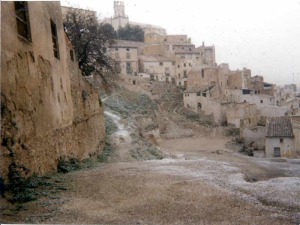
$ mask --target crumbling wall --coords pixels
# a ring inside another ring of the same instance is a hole
[[[100,154],[104,146],[105,136],[103,110],[99,103],[98,91],[93,89],[82,77],[79,71],[71,73],[66,69],[64,74],[60,74],[60,78],[54,73],[53,68],[50,62],[41,56],[35,56],[33,52],[30,51],[26,52],[20,52],[15,55],[10,57],[6,54],[2,59],[1,104],[1,143],[2,145],[0,157],[1,164],[0,175],[6,178],[9,172],[9,168],[14,167],[20,171],[22,175],[28,176],[34,173],[41,174],[56,170],[58,161],[61,158],[66,159],[75,158],[81,160],[90,156]]]

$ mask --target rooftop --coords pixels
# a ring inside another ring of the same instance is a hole
[[[266,137],[291,137],[295,136],[293,134],[291,119],[290,117],[271,117],[269,118],[268,119],[266,129]]]

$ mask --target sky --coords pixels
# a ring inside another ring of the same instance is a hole
[[[185,34],[191,37],[193,44],[197,46],[202,45],[202,41],[207,45],[214,45],[216,50],[216,60],[217,64],[228,63],[231,70],[241,69],[245,67],[252,70],[252,76],[259,75],[263,75],[266,82],[275,83],[280,85],[294,83],[300,88],[300,0],[183,0],[161,1],[153,0],[124,0],[125,8],[125,12],[131,21],[157,25],[165,28],[168,34]],[[97,11],[100,19],[113,16],[113,0],[64,0],[60,3],[65,6],[72,6]]]

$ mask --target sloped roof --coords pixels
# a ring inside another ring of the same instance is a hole
[[[269,117],[268,120],[266,130],[266,137],[291,137],[295,136],[293,134],[291,119],[290,117]]]

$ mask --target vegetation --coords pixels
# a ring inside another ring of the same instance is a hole
[[[79,67],[82,71],[83,75],[86,76],[90,75],[94,73],[99,75],[105,87],[108,88],[110,80],[113,80],[113,76],[114,64],[107,54],[106,55],[106,50],[109,45],[113,44],[116,37],[116,33],[111,25],[107,24],[99,24],[96,16],[92,13],[83,12],[82,10],[74,8],[69,8],[64,18],[64,23],[66,32],[74,48]]]
[[[140,42],[144,42],[144,33],[143,29],[139,26],[133,26],[128,24],[124,27],[119,28],[117,33],[118,39],[122,40],[135,41]]]

